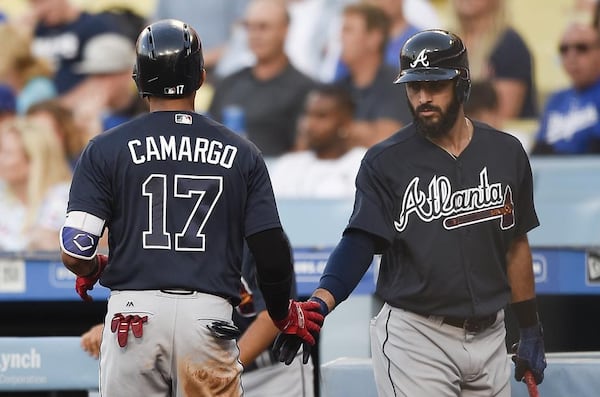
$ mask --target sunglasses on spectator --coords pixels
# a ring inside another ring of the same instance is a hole
[[[564,43],[559,46],[559,52],[562,56],[568,53],[570,49],[574,49],[577,54],[584,54],[588,52],[592,49],[598,47],[598,44],[590,43],[585,43],[582,42],[578,43]]]

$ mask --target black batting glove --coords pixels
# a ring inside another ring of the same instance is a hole
[[[520,341],[512,347],[516,354],[512,356],[512,360],[515,364],[515,380],[522,381],[527,370],[531,371],[537,384],[542,383],[544,376],[544,371],[547,365],[545,355],[542,325],[539,323],[534,326],[525,328],[520,328]]]

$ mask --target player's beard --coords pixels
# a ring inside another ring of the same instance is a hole
[[[458,117],[460,107],[460,103],[454,95],[453,98],[446,111],[444,113],[441,108],[428,104],[419,105],[416,109],[409,105],[417,132],[428,138],[437,138],[446,135],[454,125]],[[437,120],[430,119],[419,116],[419,111],[430,110],[438,112],[441,117]]]

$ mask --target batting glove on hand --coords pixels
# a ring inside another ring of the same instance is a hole
[[[307,364],[311,353],[311,345],[296,335],[286,334],[279,333],[275,341],[273,347],[273,352],[276,358],[287,365],[290,365],[296,356],[301,346],[303,350],[303,356],[302,360],[304,364]],[[314,339],[318,337],[318,334],[313,334]]]
[[[288,332],[278,326],[282,331],[274,342],[273,351],[276,357],[287,365],[292,363],[301,345],[303,349],[303,364],[308,363],[311,351],[311,347],[315,344],[321,328],[324,318],[328,311],[323,301],[314,297],[306,302],[300,302],[290,301],[290,309],[288,313],[288,319],[294,317],[294,313],[298,313],[297,318],[303,317],[306,330],[294,333]],[[306,323],[307,316],[310,316],[310,322]],[[298,307],[293,307],[298,304]]]
[[[537,384],[542,383],[544,376],[544,371],[547,365],[546,363],[542,325],[538,324],[534,326],[525,328],[520,328],[520,339],[518,343],[512,346],[513,350],[516,354],[512,356],[512,360],[515,364],[515,380],[522,381],[527,370],[531,371]]]
[[[275,324],[283,334],[287,334],[296,335],[310,345],[315,345],[315,338],[311,333],[318,334],[323,323],[324,317],[321,311],[319,302],[313,301],[298,302],[294,300],[290,300],[288,315],[283,320],[273,320]]]
[[[108,262],[108,258],[106,255],[98,254],[96,256],[97,266],[98,266],[96,271],[94,274],[86,276],[77,276],[75,284],[75,288],[78,294],[84,301],[89,302],[93,300],[91,296],[89,296],[87,292],[93,289],[96,282],[97,282],[105,268]]]

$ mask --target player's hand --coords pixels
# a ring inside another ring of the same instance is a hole
[[[103,328],[103,323],[96,325],[92,327],[86,332],[81,336],[81,348],[95,358],[99,357]]]
[[[296,335],[311,346],[315,344],[315,338],[313,334],[317,335],[320,331],[325,316],[321,312],[321,307],[319,303],[315,301],[298,302],[294,300],[290,300],[288,314],[284,319],[278,320],[273,320],[275,324],[283,334]]]
[[[544,371],[547,365],[546,363],[542,325],[538,324],[534,326],[526,328],[520,328],[520,341],[512,347],[514,355],[513,354],[512,359],[515,364],[515,380],[522,381],[527,370],[531,371],[537,384],[542,383],[544,376]]]
[[[311,345],[296,335],[279,333],[275,341],[272,350],[276,358],[287,365],[290,365],[296,356],[301,345],[302,346],[303,352],[303,356],[302,360],[304,364],[307,364],[311,353]],[[318,334],[313,334],[313,337],[317,338]]]
[[[97,282],[105,268],[108,262],[108,258],[106,255],[96,254],[96,259],[98,266],[97,270],[93,275],[85,276],[77,276],[75,284],[75,288],[78,294],[84,301],[89,302],[93,300],[91,296],[89,296],[87,292],[93,289],[96,282]]]

